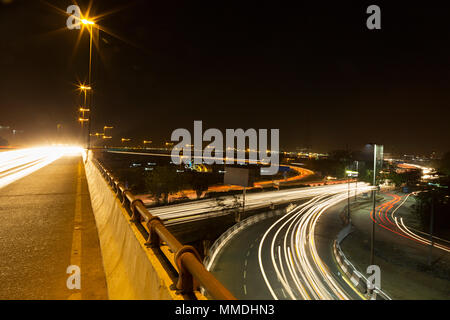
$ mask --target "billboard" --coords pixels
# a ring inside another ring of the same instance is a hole
[[[253,184],[250,180],[249,168],[226,167],[225,169],[224,182],[225,185],[236,185],[244,187],[249,187],[253,186]]]

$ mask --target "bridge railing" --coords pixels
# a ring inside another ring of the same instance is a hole
[[[222,300],[234,300],[236,299],[205,267],[201,261],[201,257],[194,247],[180,243],[165,226],[161,220],[149,212],[142,201],[138,199],[121,183],[96,159],[92,157],[92,162],[97,168],[118,197],[122,204],[129,213],[131,217],[131,221],[147,236],[147,247],[162,248],[162,244],[166,244],[174,255],[171,261],[178,273],[178,279],[176,288],[182,292],[188,294],[197,289],[197,283],[200,284],[213,299]]]

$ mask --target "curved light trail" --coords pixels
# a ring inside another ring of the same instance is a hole
[[[265,282],[273,298],[280,299],[281,292],[287,292],[290,299],[320,299],[330,300],[334,299],[347,300],[351,298],[319,256],[315,242],[315,227],[320,217],[326,210],[344,200],[348,198],[348,190],[346,185],[342,185],[337,188],[322,190],[321,194],[316,196],[307,202],[298,206],[287,214],[275,222],[267,229],[260,242],[258,250],[259,266]],[[359,184],[357,193],[363,193],[372,190],[371,186]],[[275,270],[276,277],[269,277],[266,270],[268,266]],[[264,259],[264,254],[269,249],[271,260]],[[351,190],[355,190],[356,186],[352,185]],[[281,285],[283,290],[277,289]]]
[[[398,209],[403,206],[408,199],[411,194],[410,192],[397,207],[393,210],[393,207],[402,200],[402,197],[394,194],[387,194],[393,198],[393,199],[382,204],[376,207],[375,214],[371,210],[370,215],[371,219],[380,227],[386,230],[408,239],[416,242],[426,246],[431,246],[431,241],[425,238],[414,232],[409,228],[405,224],[403,218],[396,216]],[[450,252],[450,247],[439,243],[433,242],[433,246],[446,252]],[[389,213],[392,209],[391,214],[390,212],[391,219],[389,219]]]

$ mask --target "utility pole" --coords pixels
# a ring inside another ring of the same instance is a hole
[[[357,186],[359,174],[359,161],[356,161],[356,171],[357,173],[355,185],[355,203],[357,199]]]
[[[370,265],[374,265],[374,247],[375,227],[375,221],[376,197],[376,170],[377,150],[377,146],[378,145],[374,144],[374,155],[373,162],[374,160],[373,175],[373,184],[374,188],[372,193],[373,195],[373,216],[372,223],[371,240]]]
[[[347,174],[348,184],[348,195],[347,214],[347,218],[348,224],[351,224],[351,220],[350,207],[350,180],[351,174],[349,173]]]
[[[242,216],[245,217],[245,201],[246,191],[246,187],[243,187],[243,205]],[[241,219],[240,218],[239,216],[239,223]]]
[[[432,251],[434,243],[433,240],[434,219],[434,193],[432,193],[431,202],[431,206],[430,225],[430,246],[429,250],[428,263],[429,267],[431,267],[432,261]]]

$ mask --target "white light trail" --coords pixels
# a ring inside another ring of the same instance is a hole
[[[0,189],[46,166],[65,155],[82,155],[83,149],[78,147],[62,146],[51,146],[49,147],[42,147],[23,149],[11,151],[0,152]]]
[[[315,228],[319,218],[326,210],[344,200],[348,197],[347,185],[341,185],[334,188],[322,188],[321,193],[309,201],[298,206],[270,226],[263,236],[259,244],[258,255],[259,266],[265,282],[273,298],[279,300],[281,292],[287,292],[290,299],[340,299],[347,300],[351,298],[342,287],[321,259],[317,251],[315,240]],[[369,192],[373,187],[359,184],[357,193]],[[272,267],[278,279],[269,279],[267,272],[267,267]],[[271,260],[263,259],[270,252]],[[355,186],[351,185],[351,190],[355,191]],[[282,288],[275,288],[281,284]]]

